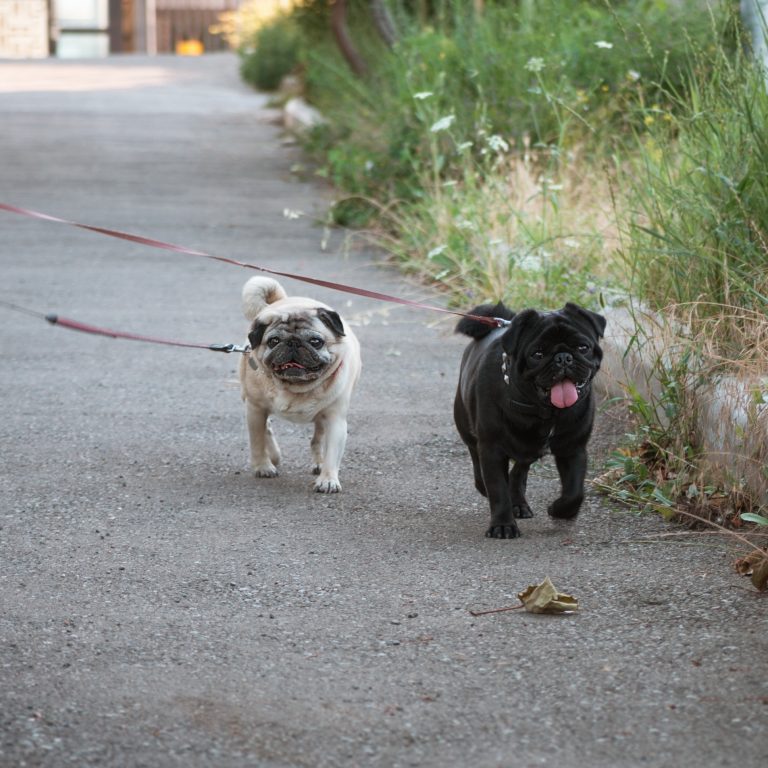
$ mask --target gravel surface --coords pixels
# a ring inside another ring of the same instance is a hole
[[[283,281],[288,291],[330,302],[357,326],[365,367],[353,404],[340,495],[313,494],[307,428],[280,422],[276,427],[284,455],[281,477],[265,481],[250,477],[244,413],[236,381],[236,357],[75,334],[0,306],[0,391],[3,401],[0,538],[0,766],[296,767],[379,766],[625,768],[640,766],[765,766],[768,762],[767,604],[730,567],[735,552],[718,536],[691,536],[590,493],[576,522],[557,524],[543,512],[558,490],[554,465],[543,461],[532,474],[529,499],[537,517],[521,522],[522,539],[486,540],[487,504],[473,489],[470,460],[452,424],[451,405],[463,343],[441,317]],[[236,58],[223,54],[196,59],[127,57],[97,62],[0,62],[0,201],[184,244],[219,254],[416,298],[429,296],[337,231],[324,251],[322,219],[330,190],[290,172],[303,158],[284,138],[266,99],[238,83]],[[248,271],[0,212],[1,300],[110,327],[197,342],[244,342],[239,293]],[[474,617],[468,611],[517,604],[517,592],[546,577],[581,601],[575,616],[538,616],[517,611]],[[592,477],[621,430],[621,417],[602,411],[592,447]]]

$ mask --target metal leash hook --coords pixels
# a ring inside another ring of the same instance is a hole
[[[236,352],[241,353],[246,353],[251,350],[249,345],[238,345],[230,343],[231,344],[212,344],[207,347],[212,351],[228,353]]]

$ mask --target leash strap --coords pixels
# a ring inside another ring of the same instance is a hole
[[[277,270],[237,260],[142,236],[103,227],[76,222],[33,210],[19,207],[0,202],[0,210],[32,218],[66,225],[155,248],[182,254],[201,257],[246,268],[281,277],[381,301],[468,318],[495,327],[501,327],[510,324],[506,319],[473,315],[375,291],[311,277]],[[113,332],[102,334],[117,337]],[[58,324],[63,324],[59,318]]]
[[[249,345],[222,344],[205,344],[185,342],[127,332],[118,331],[88,324],[54,314],[46,314],[18,305],[0,300],[0,305],[14,311],[47,321],[48,323],[72,330],[94,335],[98,335],[118,339],[124,339],[178,347],[203,349],[227,353],[237,352],[246,354],[250,349]]]
[[[162,338],[112,330],[84,323],[54,314],[44,315],[45,320],[51,324],[60,326],[68,329],[95,335],[145,342],[178,347],[203,349],[228,353],[235,352],[245,353],[250,347],[231,344],[205,344],[176,341]]]

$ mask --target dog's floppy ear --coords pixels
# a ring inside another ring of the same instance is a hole
[[[251,349],[256,349],[260,344],[267,328],[269,324],[255,322],[248,336],[248,338]]]
[[[567,302],[563,310],[566,314],[585,320],[591,327],[599,338],[603,338],[607,320],[603,316],[582,307],[571,302]]]
[[[322,308],[318,308],[317,313],[318,317],[328,329],[338,337],[342,337],[345,336],[343,323],[338,313],[333,310]]]
[[[513,317],[510,325],[502,337],[501,341],[503,350],[509,355],[515,359],[518,355],[522,337],[525,330],[530,327],[539,317],[539,313],[535,310],[531,309],[527,309],[520,312]]]

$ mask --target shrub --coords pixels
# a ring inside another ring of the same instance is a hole
[[[684,92],[687,54],[680,42],[687,37],[701,47],[712,42],[711,18],[693,1],[641,0],[629,3],[547,0],[487,3],[484,14],[474,13],[472,3],[455,0],[436,0],[416,7],[433,9],[428,23],[406,12],[410,3],[397,4],[400,39],[392,52],[370,39],[370,20],[366,27],[358,10],[353,34],[372,69],[364,82],[353,77],[332,44],[319,44],[316,24],[306,72],[308,95],[332,122],[323,140],[314,145],[327,162],[329,175],[348,191],[372,195],[384,202],[396,197],[417,198],[420,190],[414,176],[433,159],[414,94],[431,92],[435,114],[454,116],[453,132],[460,142],[472,140],[481,128],[519,146],[527,136],[533,145],[556,146],[561,153],[576,147],[602,152],[615,146],[617,138],[645,130],[645,106],[658,103],[665,92]],[[444,153],[441,173],[450,176],[452,158]]]
[[[300,59],[300,37],[298,29],[292,18],[288,16],[278,16],[256,32],[249,46],[241,51],[241,77],[260,90],[273,91],[278,88],[284,76],[294,70]]]

